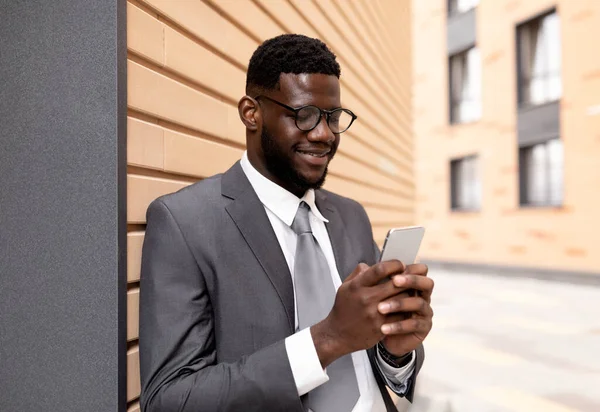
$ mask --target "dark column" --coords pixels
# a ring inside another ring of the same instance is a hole
[[[71,0],[34,1],[18,0],[0,0],[0,406],[0,411],[124,411],[126,407],[126,317],[126,70],[126,2],[122,0],[75,1]]]

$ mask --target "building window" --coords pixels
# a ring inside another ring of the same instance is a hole
[[[562,93],[561,74],[561,53],[560,22],[556,11],[529,21],[517,27],[517,39],[519,82],[519,104],[524,105],[537,105],[560,99]]]
[[[553,139],[548,141],[519,149],[520,199],[521,206],[560,206],[563,202],[563,147],[561,139]]]
[[[480,0],[448,0],[448,14],[450,15],[463,13],[472,9],[476,7]]]
[[[478,170],[478,160],[477,156],[471,156],[458,159],[452,160],[450,165],[451,191],[451,208],[454,210],[479,210],[481,205],[481,188]]]
[[[451,56],[449,60],[450,94],[450,123],[463,123],[475,121],[480,119],[482,110],[481,103],[481,63],[479,51],[477,47],[473,47],[465,51]]]

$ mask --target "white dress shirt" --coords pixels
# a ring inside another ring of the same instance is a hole
[[[296,295],[294,277],[294,262],[297,238],[291,227],[301,200],[310,206],[309,218],[312,231],[326,258],[334,285],[336,291],[342,283],[337,268],[332,248],[325,223],[329,221],[322,216],[316,205],[314,190],[308,190],[301,199],[263,176],[250,163],[245,151],[241,160],[241,166],[266,211],[284,255],[291,274],[294,287],[294,299]],[[285,340],[286,349],[298,392],[301,396],[329,380],[327,373],[321,366],[309,327],[297,332]],[[366,350],[351,353],[359,388],[359,398],[352,412],[379,412],[387,410],[376,382]],[[388,382],[396,391],[405,391],[407,387],[406,380],[413,374],[415,358],[414,354],[410,363],[402,368],[394,368],[377,356],[378,364]],[[297,307],[295,298],[295,324],[297,330],[298,320]]]

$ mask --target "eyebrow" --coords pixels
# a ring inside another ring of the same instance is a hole
[[[331,107],[332,106],[326,107],[322,107],[314,103],[310,102],[309,103],[303,102],[299,104],[296,104],[296,102],[292,100],[287,100],[290,101],[295,104],[287,103],[285,103],[292,107],[297,108],[304,106],[308,106],[309,105],[319,107],[322,109],[327,110],[333,110],[342,108],[346,108],[341,104],[337,106]],[[296,98],[301,99],[307,99],[310,94],[311,93],[305,92],[301,92],[296,95]]]
[[[314,106],[320,108],[321,110],[332,111],[338,109],[346,109],[342,106],[338,106],[329,108],[321,107],[313,103],[294,104],[286,103],[277,100],[265,95],[260,95],[255,97],[256,100],[260,97],[263,97],[280,106],[287,109],[293,109],[295,110],[307,106]]]
[[[297,108],[305,106],[315,106],[320,108],[324,110],[333,110],[337,109],[344,108],[343,106],[336,106],[322,107],[314,103],[310,102],[311,103],[293,104],[287,104],[292,107]]]

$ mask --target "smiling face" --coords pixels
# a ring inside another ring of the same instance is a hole
[[[310,188],[316,189],[322,186],[326,176],[328,164],[335,154],[339,143],[339,134],[333,134],[323,117],[315,128],[308,132],[302,131],[295,125],[295,113],[266,99],[261,99],[255,110],[256,130],[248,136],[248,157],[253,166],[266,177],[282,187],[300,197]],[[263,93],[268,97],[295,108],[310,104],[323,109],[332,109],[341,107],[339,81],[336,76],[320,74],[281,74],[279,89]]]

